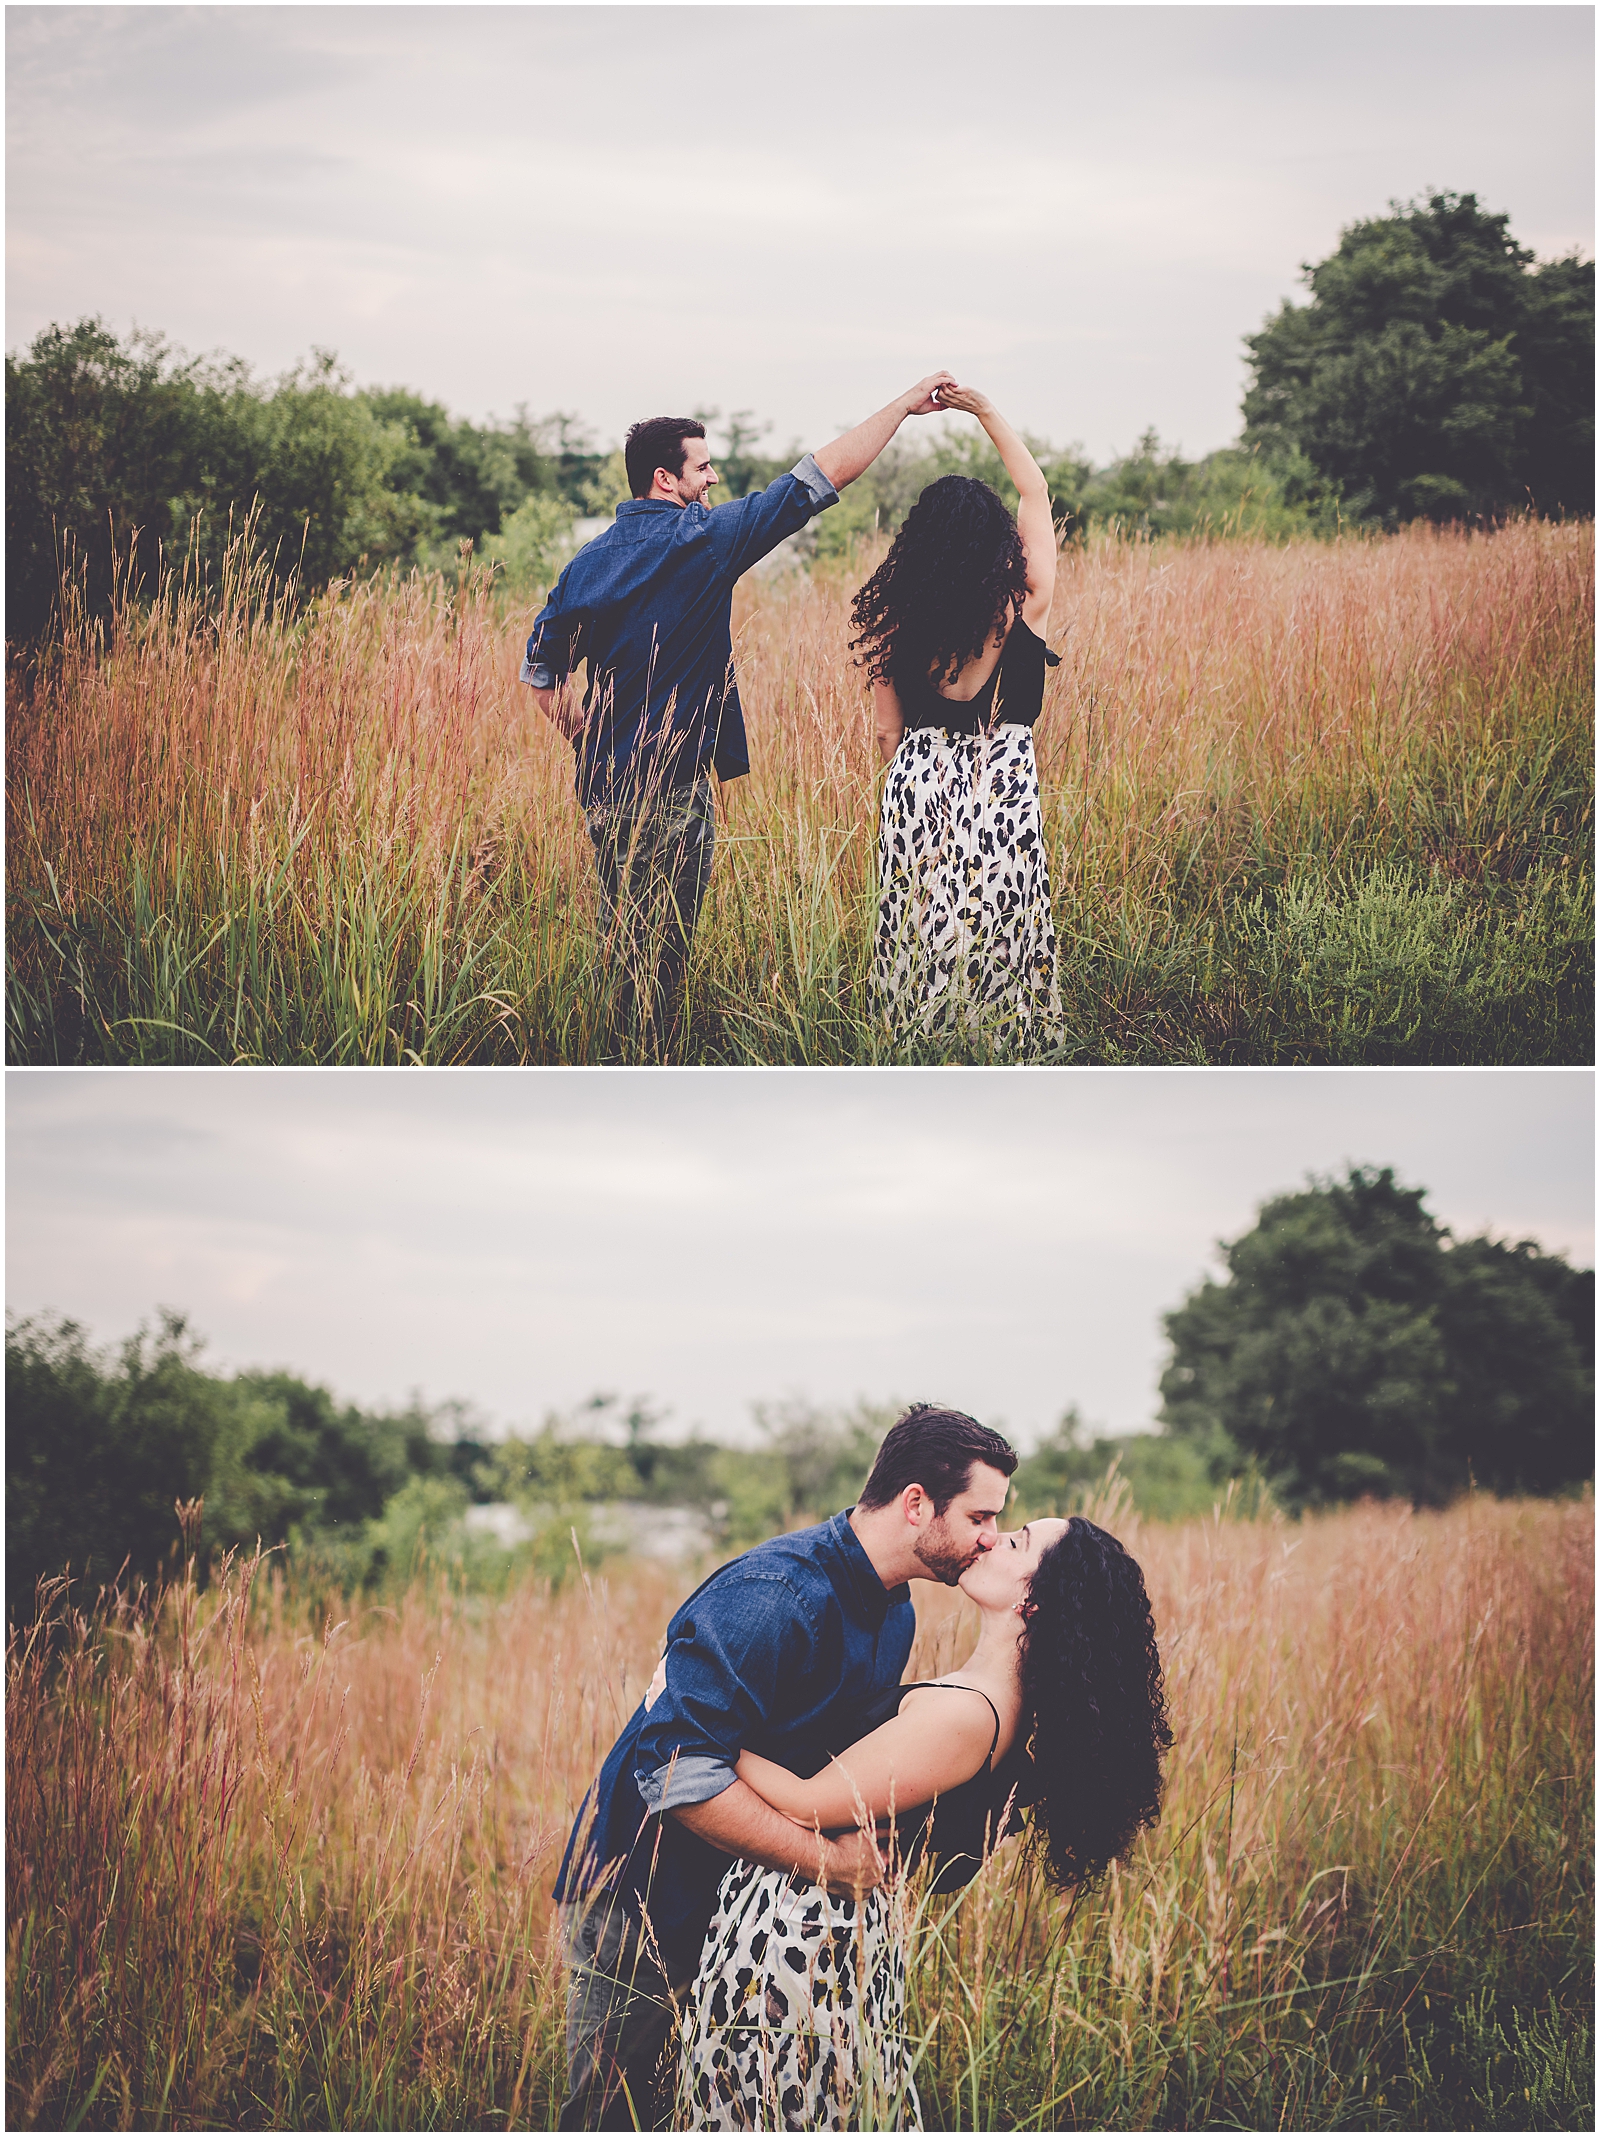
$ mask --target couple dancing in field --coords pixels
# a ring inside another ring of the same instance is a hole
[[[1151,1613],[1138,1565],[1109,1534],[1081,1518],[1037,1520],[1007,1534],[996,1528],[1017,1458],[1004,1438],[961,1413],[918,1404],[885,1437],[858,1503],[820,1526],[769,1540],[716,1572],[674,1614],[657,1671],[580,1809],[558,1877],[569,1973],[565,2129],[794,2130],[921,2127],[912,2046],[906,2030],[905,1873],[924,1862],[938,1892],[968,1884],[999,1841],[1024,1827],[1048,1880],[1067,1890],[1088,1886],[1158,1813],[1162,1756],[1171,1741]],[[979,1640],[965,1663],[937,1680],[902,1684],[914,1630],[910,1580],[958,1585],[979,1614]]]
[[[578,792],[597,859],[603,935],[620,962],[623,1019],[659,1047],[678,1010],[690,940],[710,877],[714,832],[713,784],[749,771],[743,717],[732,665],[730,610],[735,580],[869,468],[907,417],[945,410],[977,416],[1020,494],[1016,519],[985,483],[948,475],[925,489],[854,603],[855,651],[873,690],[876,740],[887,769],[880,814],[880,903],[874,954],[875,993],[886,1036],[898,1044],[966,1035],[1006,1052],[1044,1050],[1060,1033],[1055,947],[1032,730],[1041,708],[1057,553],[1045,478],[1021,439],[983,395],[937,371],[760,492],[708,510],[716,478],[702,423],[666,416],[633,425],[624,448],[630,491],[612,526],[571,560],[534,623],[521,672],[544,712],[576,746]],[[569,680],[580,660],[588,663],[581,704]]]

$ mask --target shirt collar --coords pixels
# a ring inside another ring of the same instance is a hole
[[[850,1525],[849,1516],[854,1509],[848,1508],[832,1516],[826,1525],[830,1541],[838,1552],[846,1586],[860,1607],[867,1622],[875,1628],[881,1625],[890,1607],[909,1599],[909,1583],[903,1583],[893,1589],[886,1589]]]
[[[693,508],[674,504],[670,500],[646,498],[642,499],[628,498],[618,502],[615,508],[616,515],[664,512],[680,514]]]

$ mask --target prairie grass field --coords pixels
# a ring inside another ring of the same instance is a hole
[[[1593,524],[1527,520],[1482,533],[1416,526],[1389,536],[1318,541],[1100,539],[1064,550],[1049,640],[1062,651],[1037,734],[1066,1023],[1057,1061],[1147,1063],[1587,1062],[1593,1055]],[[123,600],[105,629],[69,608],[60,644],[9,682],[7,1056],[11,1062],[582,1063],[613,1053],[589,843],[572,793],[570,748],[540,718],[516,671],[533,606],[512,604],[487,572],[338,582],[297,612],[277,605],[242,547],[209,598],[178,578],[149,610]],[[992,1058],[981,1036],[919,1055],[890,1051],[870,991],[878,778],[866,693],[847,653],[849,599],[882,550],[867,543],[848,567],[772,568],[740,582],[733,623],[754,771],[719,800],[719,856],[690,976],[690,1015],[674,1059],[737,1064]]]
[[[1575,2129],[1593,2127],[1593,1504],[1470,1500],[1437,1515],[1372,1504],[1292,1524],[1275,1515],[1142,1526],[1112,1483],[1091,1509],[1120,1532],[1146,1567],[1176,1734],[1163,1819],[1099,1891],[1071,1905],[1043,1889],[1008,1843],[963,1896],[915,1904],[909,2007],[928,2128]],[[496,1599],[453,1592],[423,1571],[396,1608],[345,1606],[256,1561],[152,1596],[111,1593],[83,1613],[57,1591],[40,1633],[10,1649],[7,1692],[7,2124],[22,2127],[550,2128],[563,2086],[562,1989],[548,1889],[570,1817],[653,1669],[666,1619],[693,1576],[637,1566],[527,1585]],[[951,1666],[972,1635],[962,1598],[941,1592],[920,1608],[913,1676]]]

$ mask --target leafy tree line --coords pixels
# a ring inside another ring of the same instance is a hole
[[[283,585],[293,575],[309,590],[364,564],[454,566],[461,544],[548,547],[578,514],[598,508],[604,459],[567,414],[474,426],[414,392],[397,389],[356,390],[328,352],[273,382],[260,380],[238,359],[183,359],[157,335],[136,334],[123,344],[97,319],[40,333],[25,358],[6,361],[7,629],[14,641],[38,638],[54,613],[61,562],[73,561],[92,613],[106,613],[118,569],[137,595],[151,591],[160,565],[217,577],[224,552],[249,515],[253,538]]]
[[[34,643],[53,626],[63,565],[73,572],[91,615],[108,614],[118,577],[135,598],[149,598],[162,568],[218,583],[226,549],[248,524],[254,548],[271,561],[277,584],[311,591],[352,570],[402,566],[455,571],[465,542],[522,597],[536,597],[559,567],[579,517],[607,517],[628,489],[620,449],[603,454],[569,413],[475,426],[411,390],[355,388],[328,353],[272,382],[258,379],[237,359],[183,359],[157,335],[136,334],[123,344],[97,319],[40,333],[25,358],[6,358],[7,635],[14,644]],[[1050,476],[1057,519],[1068,537],[1112,521],[1147,533],[1181,533],[1203,524],[1285,534],[1321,524],[1308,482],[1291,499],[1282,470],[1258,449],[1237,449],[1190,464],[1150,434],[1100,474],[1080,452],[1032,440]],[[926,483],[947,472],[976,474],[1010,497],[1011,483],[987,438],[948,435],[930,445],[893,447],[804,540],[808,554],[848,561],[862,536],[894,528]],[[761,450],[769,428],[749,412],[699,408],[717,454],[721,498],[748,495],[793,465],[803,446]]]
[[[1055,519],[1069,539],[1099,524],[1151,537],[1197,533],[1326,534],[1348,525],[1488,518],[1531,509],[1547,515],[1594,513],[1595,263],[1574,256],[1539,265],[1510,235],[1508,216],[1485,213],[1474,195],[1443,193],[1350,226],[1331,258],[1303,270],[1312,300],[1283,305],[1258,333],[1245,337],[1250,372],[1241,442],[1190,462],[1148,430],[1130,453],[1097,470],[1078,450],[1028,438],[1049,482]],[[943,473],[977,474],[1013,503],[1015,494],[987,438],[965,436],[886,454],[816,526],[824,555],[867,527],[896,525],[925,482]]]
[[[893,1414],[866,1409],[840,1417],[795,1405],[756,1406],[763,1450],[730,1449],[698,1437],[677,1444],[658,1437],[661,1416],[647,1404],[597,1394],[573,1418],[547,1417],[538,1432],[489,1439],[460,1404],[386,1412],[338,1403],[328,1390],[283,1372],[224,1375],[205,1369],[200,1340],[173,1313],[103,1356],[71,1320],[21,1320],[8,1325],[6,1341],[6,1565],[8,1617],[30,1616],[37,1577],[70,1568],[92,1588],[126,1566],[131,1577],[157,1580],[181,1550],[175,1503],[203,1499],[202,1559],[216,1549],[284,1544],[299,1566],[355,1589],[406,1581],[424,1551],[482,1582],[503,1578],[529,1563],[556,1575],[571,1565],[571,1530],[589,1540],[594,1503],[619,1499],[697,1508],[716,1542],[730,1549],[850,1501]],[[528,1543],[508,1551],[464,1523],[468,1507],[506,1501],[527,1515]]]
[[[412,390],[355,388],[328,352],[270,383],[235,358],[184,358],[151,333],[120,341],[97,319],[39,334],[25,358],[7,357],[7,593],[9,637],[32,642],[50,625],[63,554],[75,559],[92,613],[107,612],[119,558],[135,594],[153,587],[159,559],[216,575],[230,536],[249,515],[256,545],[307,590],[365,564],[455,568],[462,542],[498,566],[519,595],[536,594],[559,564],[577,517],[609,514],[626,489],[620,450],[604,454],[568,413],[474,426]],[[1056,520],[1069,539],[1106,525],[1153,536],[1236,531],[1279,537],[1355,524],[1489,516],[1524,509],[1585,515],[1594,509],[1594,266],[1574,256],[1540,265],[1472,195],[1439,194],[1349,227],[1331,258],[1305,269],[1310,303],[1287,304],[1246,342],[1251,370],[1241,443],[1190,462],[1148,430],[1130,452],[1097,470],[1078,448],[1029,439],[1049,479]],[[898,442],[806,536],[814,556],[846,560],[863,534],[894,528],[926,482],[949,472],[977,474],[1010,498],[1012,488],[988,439],[963,433]],[[761,488],[795,460],[800,443],[774,454],[754,413],[699,409],[718,455],[723,498]]]
[[[339,1405],[327,1391],[285,1373],[212,1375],[200,1363],[200,1344],[178,1315],[168,1313],[109,1357],[99,1356],[72,1321],[23,1321],[8,1325],[6,1347],[7,1609],[12,1619],[29,1611],[36,1576],[70,1567],[93,1582],[112,1578],[126,1560],[132,1576],[156,1579],[177,1543],[174,1501],[203,1498],[205,1547],[348,1536],[360,1532],[412,1478],[470,1480],[489,1450],[466,1433],[441,1441],[434,1420],[419,1410],[385,1415]]]
[[[7,1609],[26,1616],[40,1573],[157,1576],[178,1546],[174,1502],[203,1497],[205,1548],[285,1542],[298,1562],[355,1589],[408,1580],[422,1551],[487,1584],[530,1564],[555,1576],[571,1566],[571,1531],[597,1555],[596,1503],[625,1500],[698,1509],[715,1544],[727,1551],[852,1502],[897,1408],[863,1403],[839,1413],[797,1401],[755,1405],[759,1450],[661,1438],[662,1415],[647,1402],[597,1394],[572,1417],[547,1416],[538,1432],[490,1439],[461,1406],[365,1412],[287,1373],[211,1374],[181,1317],[170,1315],[105,1358],[71,1321],[22,1321],[7,1328]],[[1140,1510],[1157,1519],[1204,1513],[1234,1479],[1294,1512],[1376,1494],[1439,1505],[1471,1486],[1506,1494],[1551,1494],[1593,1477],[1594,1275],[1530,1244],[1453,1238],[1389,1170],[1357,1169],[1265,1203],[1252,1230],[1224,1248],[1225,1278],[1205,1281],[1164,1321],[1172,1356],[1162,1381],[1164,1432],[1114,1439],[1089,1434],[1075,1410],[1018,1466],[1014,1503],[1025,1512],[1065,1511],[1118,1460]],[[469,1506],[507,1501],[524,1515],[527,1542],[510,1552],[465,1522]]]

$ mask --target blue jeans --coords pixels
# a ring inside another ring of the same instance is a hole
[[[676,2088],[676,2007],[693,1981],[699,1956],[680,1955],[668,1967],[683,1978],[669,1982],[660,1952],[628,1897],[603,1893],[561,1909],[568,1974],[567,2023],[567,2089],[557,2126],[560,2130],[650,2130],[671,2128]]]
[[[702,774],[689,786],[671,787],[638,803],[603,804],[586,811],[586,823],[595,851],[600,890],[600,925],[607,956],[621,966],[616,1015],[622,1031],[660,1047],[680,1014],[689,946],[710,878],[715,834],[714,804],[710,774]]]

